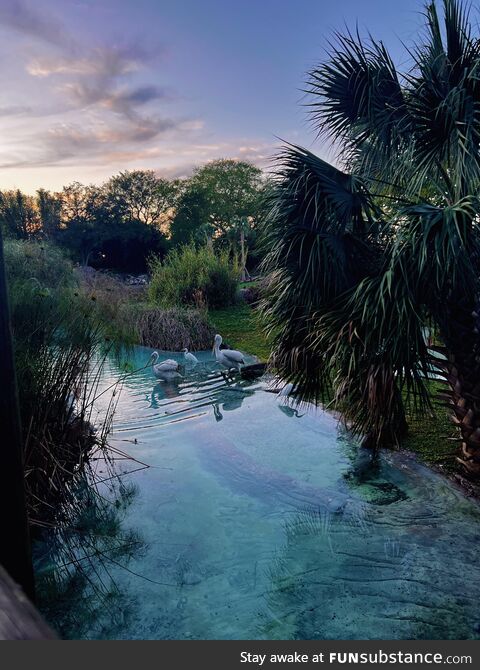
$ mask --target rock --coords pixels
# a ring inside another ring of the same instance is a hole
[[[182,580],[183,584],[188,585],[194,585],[199,584],[202,580],[201,576],[197,573],[192,571],[193,572],[189,572],[185,573]]]

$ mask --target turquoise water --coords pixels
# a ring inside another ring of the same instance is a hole
[[[122,478],[135,483],[137,492],[123,514],[122,529],[137,533],[143,547],[127,560],[108,561],[108,574],[115,586],[117,601],[84,622],[83,635],[90,638],[217,639],[428,639],[477,638],[480,618],[479,507],[445,479],[402,454],[386,453],[374,464],[367,453],[359,451],[330,414],[312,408],[299,410],[267,391],[268,381],[225,381],[208,353],[201,353],[200,364],[175,383],[157,382],[149,368],[127,377],[119,399],[111,443],[148,466]],[[151,350],[138,347],[129,361],[135,369],[145,365]],[[105,386],[119,376],[113,362],[102,380]],[[126,472],[140,465],[120,460],[116,466]]]

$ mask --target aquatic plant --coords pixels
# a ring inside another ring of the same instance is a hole
[[[153,307],[146,307],[132,313],[138,342],[142,345],[169,351],[178,351],[185,348],[195,351],[211,348],[215,330],[208,320],[204,310],[177,308],[164,309]]]
[[[114,303],[103,296],[98,286],[80,284],[71,264],[53,247],[36,243],[10,241],[5,244],[20,407],[23,430],[26,498],[34,550],[37,604],[61,636],[74,637],[81,634],[82,628],[93,616],[101,622],[101,616],[108,612],[110,625],[115,612],[127,610],[115,604],[120,596],[110,575],[109,566],[126,564],[131,556],[141,550],[143,544],[135,532],[122,530],[121,516],[135,494],[135,487],[124,484],[115,467],[116,458],[134,460],[110,444],[108,440],[123,375],[109,387],[102,385],[102,373],[108,357],[123,340],[124,330],[112,328]],[[65,597],[74,600],[75,607],[65,606]]]
[[[115,624],[124,625],[131,606],[126,603],[112,576],[112,570],[121,567],[127,570],[130,559],[141,554],[145,547],[140,535],[132,530],[124,530],[122,524],[123,517],[127,508],[136,495],[136,488],[132,484],[126,485],[116,470],[112,451],[107,459],[102,451],[95,449],[85,468],[76,472],[63,493],[62,500],[55,524],[46,526],[37,536],[33,551],[36,580],[37,604],[46,618],[63,638],[83,638],[94,620],[99,630],[105,622],[111,629]]]

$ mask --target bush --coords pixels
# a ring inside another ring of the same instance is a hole
[[[138,341],[145,346],[170,351],[178,351],[186,347],[194,351],[202,350],[211,348],[215,332],[213,327],[209,323],[205,314],[202,310],[175,308],[168,309],[149,308],[138,310],[135,319],[135,323]]]
[[[155,258],[151,263],[151,269],[152,277],[150,287],[150,299],[156,304],[162,307],[178,307],[185,306],[219,308],[231,305],[236,301],[237,283],[239,276],[239,266],[236,257],[232,260],[228,250],[217,253],[207,247],[196,248],[194,244],[190,244],[171,251],[163,262]]]
[[[103,325],[105,336],[111,341],[119,342],[124,345],[131,345],[137,342],[135,324],[131,314],[131,304],[137,304],[145,299],[145,286],[130,286],[116,277],[106,272],[93,270],[95,269],[88,267],[86,268],[77,268],[76,272],[82,294],[92,302],[91,307],[97,318]]]
[[[16,283],[25,284],[30,283],[44,289],[54,289],[60,287],[73,287],[76,282],[72,265],[65,257],[59,249],[48,243],[42,243],[27,241],[7,240],[4,243],[5,265],[9,283],[12,288]]]

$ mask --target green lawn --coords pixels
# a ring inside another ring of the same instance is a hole
[[[441,465],[448,472],[458,471],[458,465],[454,459],[458,451],[458,442],[448,438],[458,438],[459,434],[452,423],[446,410],[441,406],[436,406],[433,413],[425,411],[423,416],[407,416],[409,431],[402,443],[402,447],[417,454],[421,460],[430,465]],[[441,385],[431,382],[431,392],[434,397]]]
[[[215,327],[217,331],[229,345],[242,351],[256,356],[262,361],[267,361],[270,353],[270,347],[267,338],[263,332],[257,315],[249,305],[245,303],[240,303],[231,307],[220,310],[210,311],[209,316],[210,320]]]

